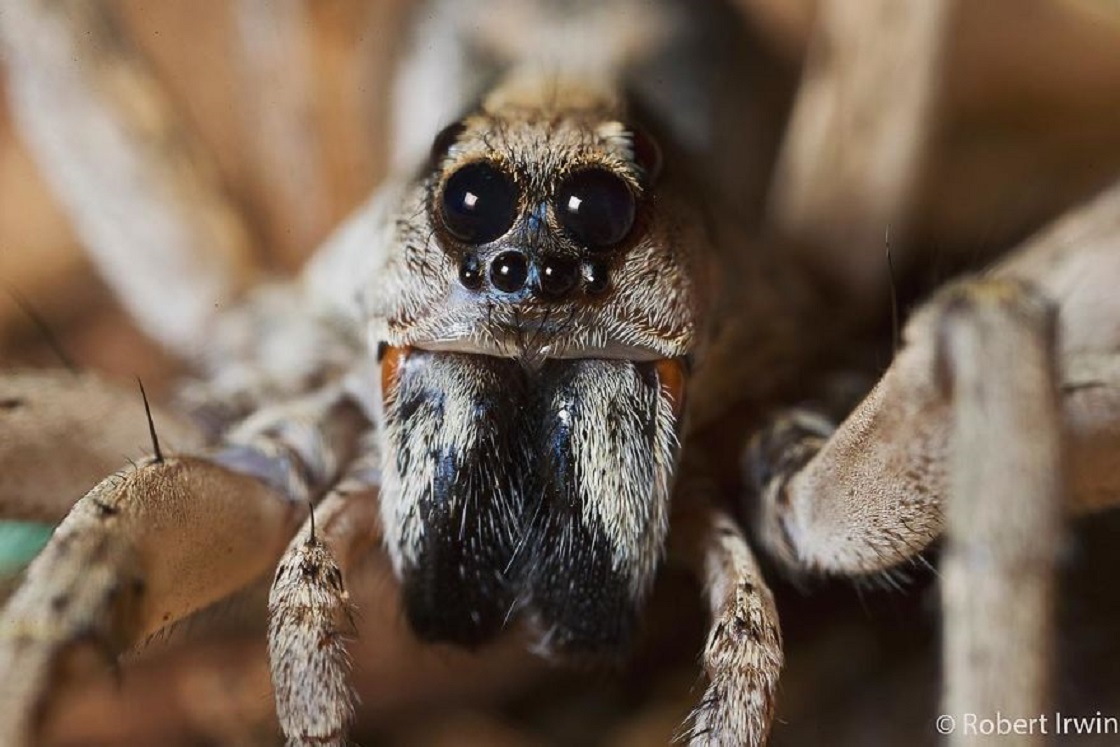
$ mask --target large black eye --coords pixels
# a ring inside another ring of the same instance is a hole
[[[518,196],[517,187],[509,176],[497,168],[487,163],[472,163],[463,167],[451,175],[444,187],[441,204],[443,221],[448,231],[457,239],[472,244],[485,244],[505,234],[513,224],[516,214]]]
[[[558,218],[565,229],[579,244],[593,250],[611,247],[624,239],[633,226],[636,210],[635,197],[628,184],[619,177],[603,169],[587,169],[573,174],[560,185],[557,200]]]

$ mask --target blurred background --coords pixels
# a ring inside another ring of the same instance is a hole
[[[927,287],[964,267],[981,265],[1120,176],[1120,6],[1112,0],[736,0],[737,18],[754,33],[776,77],[793,83],[782,98],[787,125],[777,154],[764,233],[790,243],[857,303],[883,294],[883,226],[891,225],[897,260],[915,288]],[[386,173],[385,139],[392,63],[402,49],[413,2],[399,0],[115,0],[89,4],[106,10],[161,90],[247,230],[249,261],[274,273],[292,273]],[[364,744],[659,744],[667,741],[703,688],[695,662],[704,638],[695,584],[671,573],[655,599],[655,619],[636,658],[620,672],[557,672],[529,655],[504,648],[478,656],[419,647],[405,632],[386,569],[374,559],[359,591],[363,636],[354,649],[355,679],[363,703],[355,739]],[[937,601],[930,574],[918,570],[903,591],[821,582],[800,589],[775,580],[789,663],[783,684],[775,744],[933,744],[937,700]],[[0,285],[24,301],[0,292],[0,361],[5,367],[57,365],[58,361],[25,307],[32,308],[80,365],[126,383],[141,375],[149,389],[165,396],[182,364],[140,332],[92,269],[74,229],[13,121],[7,96],[0,96]],[[264,652],[264,626],[260,590],[237,603],[247,612],[219,615],[129,661],[122,675],[63,689],[49,712],[48,741],[57,744],[270,744],[276,739]],[[1061,702],[1069,712],[1120,714],[1114,663],[1120,660],[1120,601],[1105,570],[1116,565],[1109,547],[1116,521],[1103,520],[1081,530],[1067,560]]]

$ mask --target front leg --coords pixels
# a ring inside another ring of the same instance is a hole
[[[149,460],[105,480],[78,501],[39,556],[32,562],[22,583],[0,615],[0,744],[19,745],[32,744],[42,703],[61,664],[88,650],[111,657],[166,625],[238,589],[270,568],[299,512],[256,481],[199,459],[170,457],[159,463]]]
[[[1120,476],[1110,466],[1120,445],[1120,302],[1112,286],[1120,270],[1120,189],[1118,185],[1038,236],[985,277],[968,281],[945,293],[914,316],[905,331],[906,344],[883,378],[829,438],[827,420],[814,417],[782,418],[755,439],[748,462],[761,500],[758,507],[759,531],[769,552],[798,569],[841,574],[873,573],[908,560],[939,536],[943,528],[943,500],[950,492],[949,444],[955,421],[953,399],[945,388],[941,344],[947,315],[963,296],[983,300],[991,284],[1020,283],[1023,297],[1038,295],[1056,304],[1058,384],[1071,466],[1070,503],[1078,511],[1101,509],[1120,502]],[[1017,362],[1008,369],[994,368],[990,374],[1011,376],[1024,365]],[[995,434],[996,441],[1018,434]]]
[[[963,283],[942,294],[920,318],[937,335],[920,339],[932,348],[930,390],[944,403],[933,413],[947,421],[937,452],[920,452],[926,442],[910,443],[902,432],[884,441],[858,432],[862,451],[889,455],[896,464],[908,459],[938,470],[934,484],[920,484],[917,496],[906,496],[880,515],[849,504],[843,521],[861,532],[853,538],[837,525],[823,522],[802,534],[796,524],[767,523],[769,540],[783,549],[782,559],[790,561],[848,543],[863,542],[859,552],[829,558],[842,563],[856,558],[856,572],[876,569],[874,564],[920,552],[944,525],[947,542],[941,570],[945,624],[946,713],[1005,713],[1025,716],[1045,712],[1050,675],[1055,568],[1063,526],[1064,481],[1061,425],[1053,360],[1053,308],[1019,282],[988,279]],[[851,437],[849,420],[800,473],[774,476],[764,495],[776,512],[793,505],[799,480],[829,455],[829,447]],[[904,482],[923,475],[916,471],[901,475],[888,465],[883,478]],[[834,472],[859,471],[865,465],[832,462]],[[901,404],[894,401],[879,409],[880,421]],[[823,549],[805,541],[807,536],[824,545]]]
[[[343,582],[359,559],[382,541],[377,514],[379,454],[368,437],[361,455],[313,513],[290,544],[278,566],[269,599],[269,653],[278,717],[288,745],[342,745],[354,714],[354,697],[349,683],[350,663],[344,642],[355,633],[352,602]]]
[[[945,708],[948,714],[987,713],[1040,714],[1048,707],[1052,675],[1055,604],[1055,573],[1065,528],[1065,462],[1054,345],[1054,308],[1016,283],[989,281],[960,288],[946,298],[936,359],[941,387],[953,401],[949,491],[945,513],[947,542],[941,564],[944,623]],[[954,744],[974,743],[958,734]]]
[[[1120,488],[1113,465],[1120,448],[1119,306],[1110,287],[1119,270],[1115,219],[1120,192],[1116,188],[1037,239],[985,277],[966,280],[941,293],[908,324],[905,349],[870,395],[826,441],[823,430],[779,428],[755,440],[755,461],[770,462],[770,473],[761,472],[760,534],[775,555],[795,569],[865,575],[911,559],[945,531],[947,536],[942,571],[946,635],[946,706],[949,713],[1004,713],[1026,716],[1044,712],[1050,676],[1055,565],[1068,509],[1100,508],[1120,502]],[[765,446],[784,443],[788,446],[765,455]]]
[[[698,705],[690,715],[682,734],[693,745],[763,745],[767,740],[773,719],[779,675],[784,662],[781,634],[774,599],[739,524],[727,513],[709,502],[710,493],[694,484],[678,491],[681,506],[674,518],[671,550],[685,562],[702,583],[711,616],[711,629],[701,658],[709,683]]]
[[[224,449],[208,457],[164,456],[158,454],[103,480],[76,503],[27,572],[26,577],[0,613],[0,744],[24,745],[35,739],[47,694],[56,676],[76,676],[89,666],[89,658],[75,655],[90,651],[110,657],[181,618],[240,589],[270,568],[293,532],[307,497],[318,493],[353,449],[355,414],[345,399],[321,393],[302,402],[282,407],[287,417],[272,419],[264,411],[230,438]]]

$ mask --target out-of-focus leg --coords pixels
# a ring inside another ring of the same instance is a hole
[[[1062,427],[1069,457],[1071,506],[1080,512],[1120,504],[1120,475],[1113,466],[1120,447],[1120,299],[1113,280],[1120,275],[1120,184],[1042,232],[985,276],[966,280],[936,297],[915,315],[905,330],[905,345],[877,386],[834,432],[821,418],[809,415],[784,416],[755,438],[749,463],[758,494],[757,527],[768,552],[793,570],[846,574],[873,573],[911,559],[939,536],[944,528],[943,506],[949,491],[951,437],[956,427],[954,399],[942,386],[939,347],[946,317],[962,297],[986,298],[985,288],[1012,285],[1055,306],[1057,373]],[[1014,378],[1016,371],[995,367],[988,375]],[[993,434],[996,439],[1023,434]]]
[[[247,283],[253,271],[249,231],[234,203],[225,196],[211,159],[194,137],[137,49],[129,44],[104,0],[11,0],[5,3],[0,35],[12,114],[46,177],[74,223],[76,231],[105,278],[142,329],[175,352],[189,358],[206,345],[213,320]]]
[[[352,456],[361,419],[338,392],[323,391],[271,411],[262,411],[231,434],[225,447],[208,458],[157,455],[102,481],[78,501],[28,570],[25,578],[0,615],[0,744],[23,745],[33,740],[43,699],[55,677],[77,676],[92,663],[80,654],[92,649],[110,657],[167,625],[243,587],[272,567],[305,511],[306,501],[328,485]]]
[[[170,623],[240,588],[271,567],[302,513],[299,509],[256,481],[201,459],[170,457],[158,463],[149,459],[105,480],[79,500],[30,567],[24,580],[0,616],[0,743],[23,746],[33,741],[40,704],[54,676],[75,676],[92,663],[80,654],[91,651],[112,659],[121,650]]]
[[[1054,352],[1054,309],[1013,281],[987,281],[964,286],[946,299],[940,324],[936,363],[941,386],[952,400],[952,429],[946,512],[946,546],[941,565],[944,620],[945,711],[950,714],[999,713],[1015,718],[1048,712],[1053,657],[1055,568],[1065,527],[1066,499],[1062,425]],[[997,743],[1002,737],[966,735],[963,729],[954,735],[954,744]],[[1024,744],[1043,743],[1041,734],[1021,737]]]

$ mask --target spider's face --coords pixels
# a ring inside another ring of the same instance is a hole
[[[583,109],[561,114],[510,107],[472,115],[444,130],[436,140],[429,170],[407,199],[396,235],[401,254],[392,262],[375,297],[375,315],[385,322],[378,339],[396,347],[411,346],[537,361],[550,358],[604,358],[650,361],[687,355],[695,334],[695,298],[689,269],[692,244],[656,189],[657,153],[650,140],[614,118]]]
[[[593,108],[557,112],[513,105],[487,107],[447,129],[436,139],[429,171],[410,194],[396,228],[399,249],[381,287],[372,335],[380,357],[384,468],[382,512],[390,552],[403,579],[407,612],[418,634],[468,644],[484,641],[517,616],[534,624],[543,650],[615,650],[626,643],[663,549],[684,389],[685,359],[693,347],[695,302],[685,242],[656,186],[656,151],[617,119]]]

